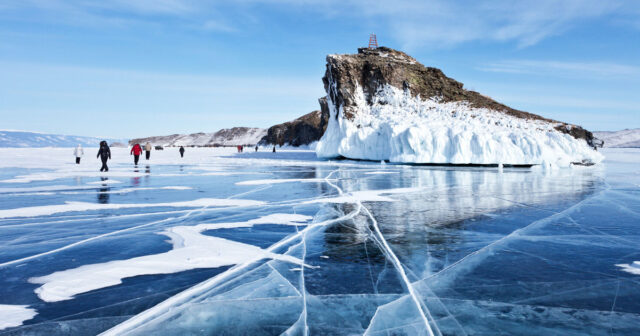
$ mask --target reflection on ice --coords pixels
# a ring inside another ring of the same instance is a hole
[[[243,181],[235,183],[238,185],[262,185],[266,184],[287,183],[297,182],[304,183],[323,183],[327,180],[318,178],[314,179],[312,178],[310,179],[273,179],[253,180]]]
[[[99,181],[89,182],[89,184],[103,185],[118,184],[122,183],[121,181],[109,179],[105,177],[101,177],[101,180]]]

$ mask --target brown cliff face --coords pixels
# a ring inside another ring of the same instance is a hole
[[[358,84],[363,90],[366,101],[370,103],[378,90],[385,84],[410,92],[412,96],[424,99],[436,98],[443,102],[468,102],[473,108],[486,108],[519,118],[544,121],[556,124],[555,128],[561,132],[569,134],[578,139],[585,139],[591,145],[593,141],[592,133],[578,126],[568,124],[545,118],[541,116],[511,108],[477,92],[464,89],[463,84],[445,75],[441,70],[431,67],[426,67],[410,56],[402,52],[386,47],[380,47],[375,49],[359,48],[357,54],[337,55],[327,55],[326,71],[323,81],[325,89],[336,109],[341,106],[344,118],[351,120],[357,111],[354,97]]]
[[[325,97],[318,99],[321,106],[321,111],[316,110],[292,121],[272,126],[267,131],[267,135],[259,143],[263,145],[277,145],[281,146],[285,144],[296,146],[307,145],[320,139],[326,130],[329,114]]]

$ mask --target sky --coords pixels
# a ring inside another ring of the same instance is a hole
[[[596,130],[616,130],[640,127],[640,0],[494,0],[490,1],[462,0],[383,1],[371,0],[240,0],[236,1],[162,0],[1,0],[0,11],[0,128],[75,135],[126,138],[179,133],[212,132],[233,126],[266,127],[288,121],[319,108],[317,99],[325,94],[322,82],[326,54],[353,53],[368,43],[369,33],[376,33],[379,44],[407,52],[425,65],[437,67],[469,88],[478,91],[512,107]]]

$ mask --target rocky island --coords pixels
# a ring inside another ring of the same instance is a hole
[[[373,48],[359,48],[357,54],[327,56],[326,72],[323,80],[326,93],[327,129],[315,149],[319,157],[330,158],[342,157],[351,159],[378,160],[407,163],[481,165],[487,164],[568,166],[573,163],[592,164],[602,161],[602,156],[592,148],[595,144],[593,134],[579,126],[553,120],[511,108],[477,92],[465,89],[462,83],[448,77],[439,69],[422,65],[414,58],[402,52],[385,47]]]

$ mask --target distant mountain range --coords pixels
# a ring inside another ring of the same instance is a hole
[[[176,134],[164,136],[156,136],[133,139],[129,141],[130,146],[136,143],[143,144],[149,141],[152,145],[171,146],[225,146],[248,145],[255,145],[267,134],[267,130],[260,128],[235,127],[228,129],[222,129],[214,133],[202,133],[204,132],[189,134]]]
[[[48,134],[35,132],[7,130],[0,130],[0,147],[18,147],[22,148],[35,147],[74,147],[80,144],[86,147],[98,147],[101,140],[105,140],[110,144],[126,144],[128,140],[122,139],[109,139],[92,137]]]
[[[230,146],[245,145],[252,146],[258,144],[264,146],[274,145],[295,147],[308,145],[319,140],[322,136],[326,128],[328,113],[319,111],[314,111],[294,120],[273,126],[268,129],[241,127],[220,130],[214,133],[177,134],[162,136],[154,136],[129,140],[130,145],[137,143],[143,144],[149,141],[152,145],[171,146]],[[321,97],[320,102],[321,108],[326,109],[326,100]]]
[[[593,132],[594,136],[604,141],[604,148],[610,147],[621,148],[640,148],[640,128],[637,129],[627,129],[619,131],[605,131]]]

